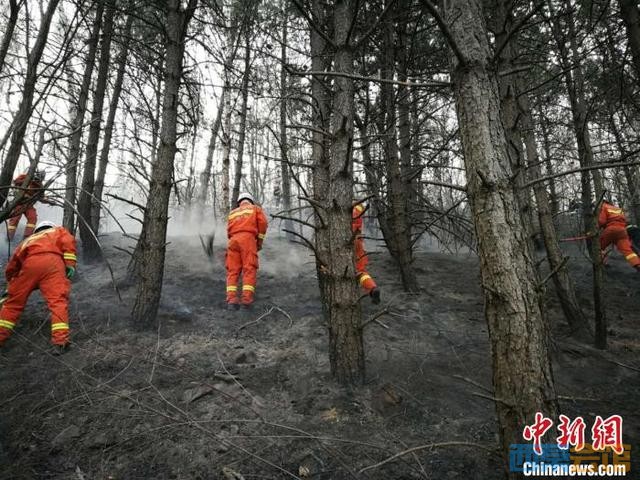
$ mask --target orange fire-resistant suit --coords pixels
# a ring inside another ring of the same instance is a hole
[[[602,229],[600,239],[600,248],[603,252],[609,245],[614,244],[620,252],[631,265],[637,269],[640,269],[640,259],[637,254],[633,251],[630,239],[626,229],[627,223],[626,218],[622,209],[607,202],[603,202],[599,215],[598,222],[600,228]]]
[[[32,234],[37,222],[37,212],[34,206],[34,196],[41,195],[43,186],[41,182],[33,178],[27,186],[22,198],[21,203],[14,208],[7,223],[7,227],[8,237],[10,241],[15,237],[16,230],[23,214],[26,218],[27,222],[24,232],[24,238],[28,237]],[[27,177],[26,173],[20,175],[13,180],[13,185],[20,188]]]
[[[39,288],[48,305],[51,315],[51,336],[53,345],[66,345],[69,341],[68,305],[71,283],[66,274],[66,267],[76,267],[76,240],[65,228],[57,227],[40,231],[26,239],[19,244],[7,265],[5,274],[8,284],[8,296],[0,311],[0,345],[2,345],[11,334],[32,291]]]
[[[226,302],[232,304],[240,303],[238,296],[238,285],[240,274],[242,274],[242,294],[241,303],[248,306],[254,301],[258,265],[258,252],[261,248],[267,229],[268,221],[262,209],[246,200],[229,214],[227,227],[228,243],[226,258],[227,281],[226,286]]]
[[[369,293],[378,286],[367,271],[367,267],[369,260],[364,247],[364,239],[362,235],[363,221],[362,216],[365,210],[364,205],[358,204],[352,209],[352,230],[355,235],[355,260],[356,272],[359,283],[364,290]]]

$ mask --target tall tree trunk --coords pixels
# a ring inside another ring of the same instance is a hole
[[[224,113],[224,120],[222,126],[222,138],[223,152],[221,178],[221,188],[222,198],[220,201],[221,212],[224,217],[230,212],[230,173],[231,135],[232,115],[231,88],[231,73],[237,50],[239,41],[237,18],[232,13],[231,22],[229,29],[226,48],[227,48],[223,72],[224,76],[223,94],[221,100],[221,109],[220,114]]]
[[[588,113],[585,95],[585,87],[580,56],[578,50],[572,7],[567,0],[565,6],[564,18],[566,23],[562,25],[558,16],[552,21],[552,31],[556,41],[561,62],[564,72],[564,78],[569,97],[573,123],[573,128],[577,143],[580,166],[584,168],[590,167],[595,163],[592,148],[588,123]],[[583,220],[585,230],[596,235],[587,241],[592,266],[595,325],[595,347],[605,350],[607,342],[607,324],[606,309],[603,292],[604,277],[599,243],[599,231],[597,223],[597,218],[599,205],[594,205],[591,186],[591,179],[593,179],[596,201],[602,199],[604,192],[604,184],[601,172],[597,170],[581,172]],[[567,37],[569,42],[569,50],[567,46]]]
[[[151,119],[151,140],[150,149],[151,161],[148,163],[153,167],[157,162],[159,152],[158,139],[160,135],[160,119],[163,96],[164,78],[166,74],[166,52],[162,52],[159,64],[156,70],[156,83],[154,87],[155,104],[154,106],[155,110]],[[143,252],[145,245],[141,240],[146,236],[146,225],[143,221],[140,234],[133,253],[127,266],[127,273],[126,280],[129,282],[137,281],[140,276]],[[147,211],[143,212],[143,219]],[[145,180],[149,177],[145,176]]]
[[[185,9],[181,8],[181,0],[167,0],[165,44],[165,69],[164,82],[165,86],[162,110],[162,125],[160,135],[160,144],[157,161],[153,168],[149,193],[143,223],[143,234],[138,241],[142,244],[141,252],[140,275],[132,316],[134,325],[140,328],[148,327],[155,322],[161,296],[166,248],[166,235],[168,219],[168,205],[171,192],[177,137],[177,121],[179,101],[179,92],[182,76],[185,42],[188,26],[197,5],[197,0],[190,0]]]
[[[11,142],[5,158],[0,175],[0,205],[4,204],[7,199],[9,190],[21,152],[28,124],[32,114],[33,101],[35,89],[38,78],[37,70],[46,44],[52,19],[60,0],[50,0],[41,20],[37,37],[27,60],[27,70],[24,82],[22,98],[13,122],[14,128],[11,137]]]
[[[98,0],[92,30],[88,42],[88,48],[84,72],[75,110],[75,115],[71,123],[72,134],[69,138],[69,152],[65,169],[66,179],[65,203],[63,217],[63,225],[68,231],[75,232],[75,211],[77,192],[78,161],[80,156],[84,119],[87,108],[87,104],[96,55],[104,8],[104,1]]]
[[[506,137],[501,121],[496,73],[489,63],[492,55],[481,6],[478,0],[453,0],[445,3],[445,20],[458,52],[451,60],[451,75],[464,156],[468,194],[476,231],[485,304],[485,315],[489,332],[492,356],[494,391],[503,454],[508,466],[509,444],[522,442],[522,427],[533,421],[536,411],[556,418],[557,408],[549,351],[548,324],[544,317],[533,264],[515,193],[514,175],[507,151]]]
[[[195,169],[195,164],[196,146],[198,135],[198,123],[196,122],[193,126],[190,157],[189,164],[189,170],[187,180],[187,185],[185,190],[184,201],[186,206],[190,208],[193,204],[195,189],[196,180]]]
[[[522,171],[527,167],[535,178],[542,176],[535,138],[534,125],[528,96],[522,93],[528,89],[519,74],[498,77],[503,125],[507,133],[507,142],[513,168]],[[549,197],[544,183],[537,183],[534,187],[534,193],[538,207],[538,217],[546,250],[549,267],[554,274],[552,278],[563,312],[573,334],[589,337],[589,328],[577,299],[574,283],[570,276],[567,265],[567,260],[562,253],[553,221]],[[496,42],[499,47],[505,41],[510,42],[501,49],[500,68],[506,70],[514,67],[518,57],[518,34],[513,32],[515,20],[511,13],[511,4],[508,0],[498,2],[496,10],[495,24],[501,26],[496,36]],[[522,175],[518,175],[516,182],[517,190],[522,188]],[[525,221],[529,212],[521,206],[520,210]],[[525,196],[519,196],[519,202],[527,202]]]
[[[235,164],[234,180],[231,204],[235,205],[239,196],[242,178],[243,157],[245,144],[247,117],[249,88],[249,84],[251,69],[251,45],[250,28],[248,24],[245,27],[245,42],[244,69],[241,88],[241,100],[240,119],[237,156]]]
[[[104,189],[106,172],[109,161],[109,156],[112,139],[115,120],[122,89],[129,51],[131,39],[130,39],[134,17],[133,13],[128,15],[123,34],[123,43],[119,54],[116,60],[117,71],[109,106],[109,111],[105,125],[103,142],[98,165],[98,172],[96,178],[94,189],[94,198],[91,216],[91,223],[93,231],[97,233],[99,228],[101,213],[103,191]]]
[[[413,134],[414,126],[412,126],[411,111],[411,93],[409,88],[404,85],[399,85],[397,97],[398,108],[400,156],[402,175],[407,198],[408,220],[410,228],[409,238],[413,256],[414,237],[417,229],[417,216],[416,209],[419,201],[418,194],[418,176],[414,167],[414,150],[412,146],[417,139]],[[408,28],[411,16],[411,0],[401,0],[397,7],[399,17],[397,28],[398,41],[397,50],[398,78],[400,82],[408,82],[409,68],[412,61],[409,54],[411,50],[409,41]]]
[[[203,211],[208,197],[209,187],[211,181],[213,161],[213,157],[215,152],[217,140],[221,125],[224,108],[224,101],[227,95],[225,86],[223,86],[220,102],[218,106],[216,117],[211,129],[211,135],[209,143],[205,162],[205,166],[201,175],[200,184],[200,195],[199,200]]]
[[[101,129],[105,94],[111,60],[110,54],[115,11],[116,7],[114,0],[107,0],[108,4],[105,13],[98,71],[93,99],[92,115],[85,155],[83,174],[78,202],[78,213],[80,217],[78,223],[83,249],[84,259],[89,261],[100,257],[101,253],[99,244],[96,237],[97,232],[92,227],[93,223],[91,218],[95,181],[95,171],[99,140]]]
[[[542,135],[544,157],[544,161],[546,169],[546,175],[550,176],[554,174],[552,164],[551,141],[549,127],[545,116],[541,106],[540,106],[538,114],[540,118],[539,124]],[[548,182],[549,188],[550,204],[552,217],[555,217],[559,213],[560,209],[559,200],[556,188],[556,183],[554,179],[550,179]]]
[[[319,204],[312,204],[314,210],[315,232],[314,239],[315,249],[316,269],[325,320],[329,322],[329,310],[325,300],[329,298],[327,269],[324,263],[329,257],[329,237],[325,214],[320,207],[327,203],[329,183],[329,144],[330,94],[327,78],[314,75],[311,80],[312,104],[312,130],[313,198]],[[311,60],[313,71],[326,71],[330,66],[331,62],[327,42],[315,29],[311,27],[310,32]],[[329,23],[328,7],[320,0],[313,0],[312,6],[313,14],[319,25],[324,25]]]
[[[631,52],[636,76],[636,80],[640,85],[640,11],[637,0],[619,0],[621,16],[626,28],[628,42]]]
[[[2,73],[6,56],[13,36],[18,17],[19,10],[22,4],[22,0],[19,5],[16,0],[9,0],[10,12],[8,21],[0,46],[0,73]]]
[[[382,107],[384,111],[384,125],[382,133],[384,141],[384,154],[387,176],[388,206],[378,213],[387,216],[387,222],[389,226],[388,233],[385,238],[389,250],[399,267],[404,289],[409,292],[419,291],[417,279],[413,266],[413,261],[411,237],[411,227],[409,213],[409,190],[404,179],[409,177],[408,171],[403,172],[401,166],[398,145],[395,89],[392,84],[384,83],[381,87]],[[383,23],[383,31],[382,74],[383,78],[394,78],[395,70],[395,49],[394,26],[393,18],[389,15]],[[404,119],[403,133],[407,134],[409,129],[407,122],[408,109],[403,109]],[[403,160],[407,163],[407,152],[406,147],[403,153]],[[396,0],[387,0],[391,2]]]
[[[279,142],[280,146],[281,156],[280,168],[281,169],[283,210],[288,218],[292,215],[291,208],[291,183],[289,171],[288,145],[287,130],[287,106],[288,100],[287,75],[286,71],[287,65],[288,15],[286,5],[283,1],[283,22],[282,29],[280,83],[280,138]],[[293,224],[291,219],[287,218],[284,223],[287,239],[292,240],[296,238],[289,232],[293,231]]]
[[[534,226],[534,209],[530,188],[523,188],[527,178],[527,168],[523,140],[520,130],[519,119],[518,90],[516,86],[516,74],[498,77],[498,82],[501,107],[500,111],[507,142],[507,151],[516,180],[515,179],[516,196],[529,243],[530,250],[534,251],[534,238],[536,230]],[[496,44],[501,51],[498,60],[498,70],[503,71],[508,71],[516,67],[517,57],[517,43],[511,32],[513,21],[511,14],[513,5],[507,1],[497,1],[493,23],[495,24]]]
[[[329,259],[324,259],[328,269],[328,298],[329,326],[330,360],[332,375],[342,384],[354,384],[364,382],[365,361],[361,322],[361,312],[354,260],[354,241],[351,229],[353,196],[352,157],[354,113],[354,79],[338,77],[334,82],[335,90],[331,123],[331,146],[329,154],[329,185],[327,201],[325,205],[329,242]],[[336,0],[334,10],[334,41],[337,47],[334,58],[335,71],[353,74],[354,68],[353,49],[349,42],[349,33],[354,17],[354,4],[358,0]]]
[[[537,183],[534,187],[534,192],[538,208],[539,221],[550,270],[555,273],[552,277],[556,293],[560,302],[565,317],[573,334],[586,338],[591,335],[591,328],[576,296],[575,285],[568,270],[567,261],[561,249],[553,218],[551,202],[544,183]],[[542,176],[534,132],[534,125],[527,99],[522,97],[522,127],[524,131],[527,159],[530,171],[533,177],[537,178]]]
[[[226,95],[224,99],[224,123],[222,140],[223,146],[222,171],[222,183],[221,187],[222,193],[222,215],[226,217],[230,210],[230,163],[231,141],[232,108],[231,101],[231,92],[229,88],[229,81],[228,77],[230,73],[227,70],[226,74],[224,91]]]

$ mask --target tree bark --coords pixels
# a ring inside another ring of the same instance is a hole
[[[329,243],[328,274],[328,294],[329,327],[330,361],[332,374],[341,384],[355,384],[364,382],[365,368],[364,349],[361,324],[361,313],[354,261],[354,240],[351,229],[353,195],[352,158],[354,113],[354,83],[352,78],[337,77],[334,81],[335,90],[331,123],[331,142],[329,166],[329,187],[326,208]],[[348,38],[351,25],[354,20],[354,4],[358,0],[336,0],[334,8],[334,41],[337,47],[334,58],[335,71],[353,74],[354,68],[353,50]]]
[[[636,75],[636,80],[640,85],[640,11],[637,0],[619,0],[621,16],[625,25],[629,47],[631,51],[633,63]]]
[[[532,422],[537,411],[556,419],[557,407],[549,351],[548,324],[544,317],[533,264],[515,193],[513,172],[507,151],[506,137],[501,121],[496,73],[490,64],[491,52],[481,6],[477,0],[452,0],[445,3],[445,22],[463,60],[456,55],[451,57],[451,75],[464,156],[468,193],[476,231],[485,304],[485,315],[489,332],[492,357],[494,391],[503,454],[507,466],[510,443],[521,443],[523,426]]]
[[[155,322],[161,295],[166,247],[166,235],[168,219],[168,205],[171,192],[177,137],[177,122],[180,84],[182,76],[185,42],[188,26],[197,5],[197,0],[190,0],[186,8],[182,9],[180,0],[167,0],[165,44],[166,49],[164,82],[165,86],[162,110],[162,125],[160,135],[160,144],[157,161],[153,168],[148,198],[143,223],[143,234],[140,238],[141,250],[140,276],[132,316],[133,324],[139,328],[149,327]]]
[[[101,255],[100,246],[96,237],[97,231],[92,229],[93,222],[91,218],[95,181],[95,170],[104,104],[104,100],[111,61],[110,51],[113,32],[113,26],[116,6],[114,0],[108,0],[104,18],[99,64],[92,106],[92,115],[85,155],[85,160],[81,185],[81,189],[78,200],[79,230],[83,248],[84,259],[88,261],[98,259]]]
[[[222,171],[222,183],[221,187],[222,193],[222,214],[225,218],[230,210],[230,163],[231,141],[231,125],[232,115],[230,86],[228,77],[230,73],[227,69],[225,76],[225,84],[224,91],[226,95],[224,99],[224,124],[222,140],[223,146]]]
[[[242,178],[243,158],[245,144],[248,106],[249,84],[251,69],[251,51],[250,28],[248,24],[245,24],[245,42],[244,69],[241,88],[241,99],[240,120],[238,142],[238,150],[235,164],[234,181],[232,196],[232,205],[235,205],[239,196]]]
[[[314,239],[315,249],[316,269],[325,320],[329,322],[329,311],[325,299],[329,299],[327,269],[324,263],[329,257],[329,240],[325,212],[319,207],[327,203],[329,183],[329,135],[328,135],[330,115],[330,91],[327,85],[327,78],[314,75],[311,79],[312,111],[312,151],[313,197],[317,204],[313,205],[314,211],[315,232]],[[311,60],[313,71],[326,71],[331,63],[327,42],[315,29],[311,27],[310,32]],[[328,11],[322,0],[313,0],[312,7],[312,14],[319,25],[330,25]]]
[[[498,82],[501,107],[501,115],[507,142],[507,150],[513,171],[516,176],[515,186],[518,203],[531,252],[535,247],[534,238],[537,230],[534,225],[534,211],[530,188],[522,188],[527,180],[527,165],[525,161],[525,151],[519,123],[520,119],[520,109],[518,103],[519,92],[516,86],[517,73],[512,75],[499,77]],[[507,71],[516,67],[518,58],[516,38],[512,35],[513,22],[512,13],[513,5],[506,1],[499,0],[496,4],[494,19],[496,38],[496,45],[501,52],[498,58],[498,70]]]
[[[75,211],[77,192],[78,161],[80,156],[84,119],[87,108],[87,104],[96,55],[104,8],[104,1],[98,0],[92,30],[88,42],[88,48],[84,72],[75,110],[75,115],[71,123],[72,134],[69,138],[69,152],[65,170],[66,176],[66,182],[65,203],[63,217],[63,226],[71,232],[75,232]]]
[[[546,175],[553,175],[551,145],[551,141],[548,123],[547,122],[541,106],[539,112],[540,122],[539,120],[540,129],[542,133],[543,148],[544,154],[544,161],[546,169]],[[560,208],[555,179],[550,179],[548,183],[549,187],[550,204],[552,217],[554,217],[559,213]]]
[[[134,17],[131,13],[127,18],[122,38],[123,42],[120,52],[116,60],[117,71],[109,106],[109,111],[105,125],[103,142],[98,165],[98,171],[94,188],[94,199],[92,207],[91,220],[92,228],[94,232],[98,232],[100,222],[103,192],[105,183],[106,172],[109,161],[109,155],[116,115],[121,94],[130,46],[131,39],[130,39]]]
[[[9,0],[9,5],[10,9],[8,22],[0,46],[0,73],[2,73],[6,56],[10,45],[17,22],[19,10],[22,4],[22,0],[19,4],[16,0]]]

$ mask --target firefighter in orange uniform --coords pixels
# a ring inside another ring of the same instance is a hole
[[[12,242],[22,215],[26,217],[27,223],[24,230],[24,238],[29,237],[33,232],[37,222],[37,213],[33,203],[43,198],[43,183],[45,174],[42,170],[34,173],[30,181],[27,185],[19,204],[13,210],[7,224],[8,239]],[[26,172],[16,177],[12,182],[17,191],[16,195],[20,195],[20,190],[28,175]]]
[[[371,276],[367,271],[367,267],[369,260],[364,247],[364,239],[362,234],[363,222],[362,217],[365,211],[365,207],[361,204],[357,204],[352,211],[352,230],[355,236],[355,257],[356,272],[359,283],[368,295],[370,295],[374,304],[380,304],[380,290]]]
[[[640,272],[640,259],[637,254],[633,251],[630,239],[626,229],[627,225],[626,218],[622,209],[605,201],[601,207],[598,220],[599,227],[601,228],[600,243],[601,253],[610,245],[614,244],[618,250],[635,269]]]
[[[75,273],[76,259],[76,240],[66,229],[56,226],[53,222],[43,221],[38,224],[33,235],[23,241],[18,245],[7,266],[5,274],[8,284],[7,293],[0,312],[0,346],[4,344],[17,324],[28,298],[32,291],[39,288],[51,312],[51,341],[55,348],[55,353],[63,353],[69,345],[68,302],[71,286],[70,280]]]
[[[239,308],[241,303],[244,308],[249,308],[254,301],[258,264],[258,251],[261,250],[267,229],[268,221],[262,209],[256,205],[252,195],[248,193],[241,193],[238,198],[238,206],[229,214],[227,230],[228,238],[228,244],[226,256],[226,268],[227,272],[226,293],[227,308],[232,311]],[[242,294],[240,299],[238,293],[239,278],[242,273]]]

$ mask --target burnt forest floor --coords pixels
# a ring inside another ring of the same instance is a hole
[[[361,471],[411,447],[446,441],[496,446],[497,428],[491,390],[490,358],[477,260],[473,255],[418,252],[416,262],[422,295],[403,295],[396,269],[387,253],[371,255],[371,271],[383,290],[383,304],[376,307],[363,298],[365,320],[386,307],[390,312],[365,328],[367,383],[351,391],[336,386],[329,374],[327,331],[323,323],[313,261],[304,250],[270,238],[261,256],[257,304],[252,312],[227,312],[224,308],[223,248],[217,245],[215,262],[208,261],[197,237],[173,237],[168,249],[159,329],[136,331],[130,327],[129,314],[136,288],[122,288],[119,302],[105,265],[81,265],[73,287],[71,313],[73,349],[59,358],[48,351],[48,315],[39,294],[33,295],[15,334],[0,355],[0,477],[26,479],[279,479],[300,477],[318,479],[503,479],[500,459],[494,454],[473,446],[458,445],[420,450],[377,467]],[[589,430],[595,416],[623,415],[625,444],[639,445],[640,365],[640,279],[616,253],[606,274],[610,327],[609,351],[602,352],[570,339],[550,283],[546,297],[553,331],[554,377],[562,411],[570,417],[584,415]],[[574,250],[570,264],[586,311],[590,311],[590,268],[583,254]],[[106,253],[118,280],[124,276],[127,259],[119,249],[126,242],[111,235],[105,239]],[[640,454],[633,454],[632,474],[638,471]]]

